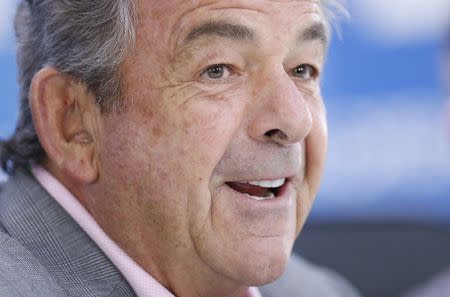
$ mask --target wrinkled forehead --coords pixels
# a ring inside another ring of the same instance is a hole
[[[183,4],[192,7],[219,3],[221,2],[228,3],[231,5],[254,5],[272,3],[300,3],[304,2],[315,3],[319,4],[323,2],[323,0],[140,0],[138,1],[150,2],[155,7],[167,5],[177,6],[178,7]]]
[[[244,9],[262,12],[269,14],[273,14],[277,13],[282,14],[288,12],[288,9],[301,9],[313,11],[323,15],[322,2],[324,1],[316,0],[138,0],[138,15],[144,17],[150,14],[154,19],[165,18],[170,18],[174,16],[183,16],[199,10],[208,10],[206,9],[216,10],[228,8],[231,9]]]
[[[328,25],[325,18],[321,4],[319,0],[199,0],[158,0],[154,1],[148,0],[138,0],[138,16],[140,19],[140,25],[144,27],[144,31],[154,37],[158,36],[161,41],[170,35],[182,35],[191,27],[209,21],[213,22],[219,19],[231,18],[236,22],[244,24],[249,20],[254,21],[253,27],[257,30],[263,30],[267,34],[276,34],[280,33],[285,34],[289,31],[298,31],[302,26],[306,27],[310,26],[312,22],[317,23],[323,23],[326,32],[322,35],[328,35]]]

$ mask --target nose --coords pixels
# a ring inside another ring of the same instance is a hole
[[[308,135],[312,128],[312,116],[308,105],[303,94],[295,84],[290,76],[284,70],[266,76],[257,83],[255,85],[254,97],[252,101],[252,114],[249,126],[249,133],[251,137],[259,141],[268,142],[274,142],[283,146],[287,146],[304,140]]]

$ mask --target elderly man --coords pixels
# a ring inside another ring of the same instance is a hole
[[[16,21],[21,108],[20,118],[15,134],[1,145],[1,161],[10,178],[2,187],[0,199],[0,296],[132,296],[225,297],[260,296],[257,287],[278,280],[287,265],[295,238],[302,228],[317,192],[326,154],[327,134],[324,108],[319,85],[329,37],[327,16],[332,1],[298,0],[294,1],[239,0],[235,1],[135,0],[22,0],[18,7]],[[304,274],[322,280],[316,288],[330,288],[330,295],[338,296],[343,285],[336,279],[296,260]],[[304,296],[300,284],[295,294],[280,290],[277,296]]]

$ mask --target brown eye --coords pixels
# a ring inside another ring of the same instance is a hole
[[[312,66],[307,64],[303,64],[298,66],[292,70],[292,74],[296,77],[297,77],[301,78],[305,80],[309,80],[314,78],[317,76],[317,72],[315,68]]]
[[[206,76],[206,78],[211,79],[219,79],[226,78],[230,73],[229,67],[223,64],[216,64],[208,67],[203,71],[202,76]]]

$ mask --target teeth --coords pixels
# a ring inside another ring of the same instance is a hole
[[[266,188],[276,188],[282,186],[285,182],[285,178],[281,178],[283,179],[272,180],[262,181],[250,181],[248,182],[249,184],[258,186]]]
[[[244,194],[244,195],[253,200],[259,201],[271,199],[275,198],[275,195],[272,193],[271,192],[268,196],[264,197],[253,196],[248,194]]]

